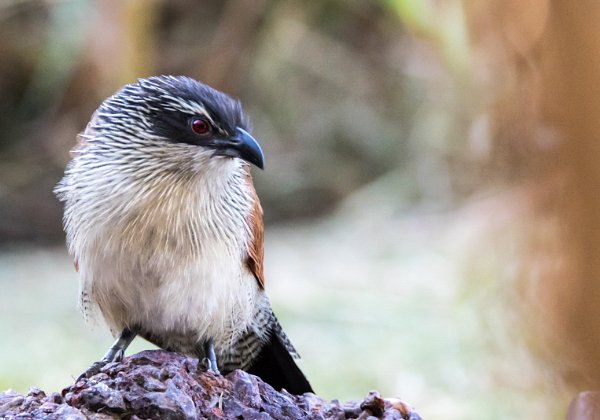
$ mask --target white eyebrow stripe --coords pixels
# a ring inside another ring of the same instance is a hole
[[[204,106],[204,105],[194,101],[187,101],[181,98],[165,94],[164,93],[163,97],[171,102],[177,103],[178,107],[164,107],[167,109],[173,110],[178,111],[176,110],[182,111],[181,110],[196,114],[200,114],[207,118],[211,122],[213,126],[216,125],[214,121]]]

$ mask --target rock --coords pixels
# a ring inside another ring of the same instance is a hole
[[[63,390],[61,394],[55,393],[48,395],[38,388],[32,388],[26,396],[10,390],[0,394],[0,418],[67,419],[92,419],[97,420],[126,418],[139,419],[195,419],[199,418],[218,419],[240,418],[261,420],[265,419],[366,419],[370,418],[420,420],[419,416],[406,404],[399,400],[382,398],[377,392],[370,392],[363,401],[352,401],[342,404],[338,400],[328,401],[310,393],[298,396],[290,394],[286,391],[278,392],[259,378],[240,370],[234,371],[223,377],[206,371],[197,359],[160,350],[142,352],[126,358],[122,362],[108,364],[96,375],[88,379],[83,379]]]
[[[571,402],[568,409],[567,420],[593,420],[600,419],[600,391],[585,391],[578,394]]]

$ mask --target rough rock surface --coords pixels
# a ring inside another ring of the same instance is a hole
[[[337,400],[327,401],[309,393],[299,396],[277,391],[257,377],[243,371],[237,370],[225,376],[218,376],[206,371],[197,359],[159,350],[142,352],[126,358],[120,363],[112,363],[104,367],[101,372],[89,379],[83,379],[59,392],[47,395],[40,389],[34,388],[25,396],[9,390],[0,394],[0,418],[49,419],[95,419],[99,420],[120,418],[133,419],[230,419],[321,419],[374,418],[419,420],[419,416],[400,400],[383,398],[376,392],[370,392],[363,401],[352,401],[341,405]]]
[[[600,391],[583,391],[576,396],[570,403],[567,414],[567,420],[592,420],[600,418]]]

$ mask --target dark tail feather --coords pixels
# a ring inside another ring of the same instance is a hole
[[[300,395],[306,392],[313,392],[312,388],[305,376],[295,362],[292,356],[286,348],[277,334],[272,334],[269,341],[263,346],[256,360],[248,370],[248,372],[257,376],[277,390],[284,388],[292,394]]]

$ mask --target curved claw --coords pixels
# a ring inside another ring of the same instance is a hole
[[[95,362],[84,372],[78,377],[77,381],[78,381],[84,378],[90,378],[100,372],[103,367],[109,363],[114,362],[119,362],[123,359],[125,350],[137,334],[137,330],[125,328],[121,333],[117,339],[109,349],[105,356],[99,361]]]
[[[85,371],[78,377],[76,382],[78,382],[82,379],[84,378],[88,378],[88,379],[95,375],[99,373],[102,368],[107,364],[111,362],[110,360],[102,359],[102,360],[95,362]]]

